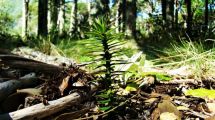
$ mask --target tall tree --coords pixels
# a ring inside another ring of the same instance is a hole
[[[167,2],[166,0],[161,0],[162,11],[163,23],[165,26],[166,18],[166,10],[167,4],[166,6]]]
[[[91,6],[92,8],[92,4],[91,0],[88,0],[87,2],[88,16],[88,22],[91,27],[92,23],[92,11],[91,13],[92,9]]]
[[[207,30],[208,22],[208,0],[205,0],[205,27]]]
[[[102,9],[101,12],[103,15],[109,16],[110,14],[109,15],[110,11],[109,4],[109,0],[100,0]]]
[[[178,19],[179,5],[179,1],[177,0],[175,0],[175,8],[176,6],[175,13],[175,28],[178,29]]]
[[[76,35],[78,31],[78,18],[77,20],[78,14],[77,15],[78,9],[78,0],[74,0],[72,3],[71,15],[70,24],[70,31],[72,36],[76,36]]]
[[[89,19],[89,25],[93,24],[92,23],[92,21],[93,17],[104,16],[108,19],[109,19],[110,15],[109,0],[88,0],[88,6],[89,16],[88,21]]]
[[[48,29],[47,25],[48,21],[47,17],[48,11],[48,0],[39,0],[38,7],[38,36],[46,37],[48,33]]]
[[[28,25],[29,11],[29,0],[23,0],[23,10],[22,23],[23,21],[22,28],[22,36],[24,39],[27,38],[28,34]]]
[[[93,15],[96,16],[103,16],[110,17],[110,11],[109,4],[109,0],[94,0],[92,3],[92,7],[91,7],[93,11]]]
[[[136,6],[137,0],[127,0],[127,3],[126,8],[127,6],[126,15],[126,35],[134,38],[135,40],[136,38],[136,26],[137,10],[137,4]]]
[[[57,27],[58,15],[60,4],[60,0],[50,0],[50,29],[51,35],[52,33],[55,37],[57,35],[58,31]]]
[[[174,0],[167,0],[167,5],[166,10],[167,8],[166,12],[167,16],[166,17],[166,24],[168,25],[166,25],[168,29],[172,29],[174,24]]]
[[[187,21],[186,19],[187,25],[187,33],[190,37],[191,34],[192,26],[192,13],[191,8],[192,10],[191,6],[192,4],[191,0],[185,0],[186,5],[187,9]]]
[[[65,32],[65,28],[63,27],[65,27],[64,23],[65,25],[65,0],[60,0],[60,5],[59,9],[60,7],[58,18],[58,23],[59,31],[59,35],[62,36]]]
[[[174,0],[161,0],[162,11],[163,23],[165,27],[166,28],[171,29],[173,27],[174,21]]]
[[[117,28],[116,31],[117,32],[125,32],[125,28],[126,16],[126,0],[118,0],[117,3],[116,19],[116,20],[115,24]]]
[[[126,27],[126,9],[127,5],[126,7],[127,3],[126,0],[122,0],[122,8],[121,6],[122,10],[122,16],[121,14],[122,18],[122,25],[121,23],[122,31],[124,33],[126,29],[125,25]]]
[[[122,16],[120,16],[121,12],[121,0],[117,0],[116,3],[117,1],[116,6],[117,7],[116,14],[116,18],[115,23],[116,29],[116,33],[119,33],[121,28],[120,29],[121,19],[120,17]]]

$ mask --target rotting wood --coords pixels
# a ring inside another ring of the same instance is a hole
[[[20,47],[15,49],[11,52],[17,55],[22,56],[26,58],[31,59],[42,62],[49,64],[60,66],[63,65],[69,66],[71,65],[75,65],[76,63],[73,59],[64,57],[63,56],[59,56],[59,54],[55,55],[47,55],[39,51],[36,51],[30,48]]]
[[[79,103],[85,99],[86,97],[86,95],[83,95],[83,96],[79,93],[76,92],[69,95],[56,100],[50,101],[49,101],[47,106],[42,103],[26,108],[9,113],[0,115],[1,120],[30,120],[41,119],[45,117],[49,116],[62,110],[71,106]]]
[[[50,73],[58,73],[62,71],[63,71],[63,67],[61,67],[49,64],[43,63],[32,62],[28,61],[30,62],[20,61],[4,61],[6,62],[2,62],[12,68],[23,69],[33,71],[39,72]]]
[[[158,81],[159,83],[164,84],[191,84],[198,85],[200,81],[198,81],[194,79],[185,79],[181,80],[172,80],[167,82],[165,81]]]
[[[18,89],[28,87],[36,86],[38,81],[38,80],[35,75],[36,74],[33,73],[29,74],[20,78],[19,80],[9,80],[0,84],[0,102],[12,93],[16,91]]]
[[[34,71],[38,71],[46,73],[57,73],[62,71],[63,69],[63,67],[58,66],[50,64],[45,63],[38,61],[30,59],[15,55],[0,55],[0,61],[1,59],[0,64],[2,64],[8,66],[12,68],[23,69]]]

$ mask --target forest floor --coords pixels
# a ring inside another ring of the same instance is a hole
[[[85,71],[86,67],[79,67],[84,65],[83,61],[90,58],[83,57],[77,65],[76,60],[60,56],[50,56],[28,48],[17,48],[11,52],[5,52],[0,54],[1,65],[0,78],[0,118],[5,120],[10,119],[51,119],[60,120],[83,119],[108,119],[112,120],[116,119],[123,120],[137,119],[144,120],[181,120],[179,119],[193,120],[204,119],[211,120],[215,119],[215,91],[211,89],[215,88],[215,78],[212,76],[198,78],[191,70],[193,66],[181,66],[177,68],[169,68],[158,66],[153,66],[150,61],[145,60],[144,54],[138,57],[140,58],[130,64],[127,69],[128,73],[121,76],[120,75],[116,77],[116,81],[122,81],[126,84],[114,84],[108,89],[102,89],[101,85],[95,80],[99,77],[95,75],[90,71]],[[128,49],[128,59],[134,54],[139,54],[135,52],[130,53]]]

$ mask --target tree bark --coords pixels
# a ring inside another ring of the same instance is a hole
[[[162,14],[164,27],[166,24],[166,10],[167,4],[166,6],[167,2],[166,4],[167,1],[165,0],[161,0],[162,10]]]
[[[23,10],[22,23],[23,21],[22,28],[22,36],[25,40],[27,38],[28,34],[28,24],[29,10],[29,0],[23,0]]]
[[[192,24],[192,17],[191,4],[192,4],[191,0],[185,0],[187,8],[187,31],[186,31],[189,36],[191,36]]]
[[[60,5],[60,0],[51,0],[50,3],[51,3],[50,8],[50,33],[54,36],[56,36],[58,33],[58,28],[57,24],[58,20],[58,13]]]
[[[56,100],[51,101],[47,102],[50,104],[49,105],[45,105],[42,103],[29,107],[13,112],[5,114],[0,115],[1,120],[30,120],[41,119],[45,117],[49,116],[62,110],[71,106],[79,103],[87,98],[86,96],[87,95],[83,96],[79,93],[73,93],[69,95]]]
[[[65,0],[60,0],[60,9],[58,17],[58,21],[59,31],[59,35],[62,36],[65,34],[65,24],[64,26],[65,22]]]
[[[171,30],[173,28],[174,24],[174,0],[162,0],[161,3],[162,7],[162,11],[163,23],[165,29],[167,29]]]
[[[178,29],[178,11],[179,1],[177,0],[175,0],[175,4],[176,8],[175,13],[175,29]]]
[[[122,26],[121,24],[122,28],[122,32],[124,33],[126,29],[126,6],[127,8],[126,4],[127,4],[126,0],[122,0]]]
[[[117,8],[116,17],[115,26],[117,27],[116,30],[117,34],[119,32],[123,32],[124,34],[125,30],[126,16],[126,0],[118,0],[117,3]]]
[[[47,23],[48,23],[47,17],[48,9],[48,0],[39,0],[38,9],[38,36],[45,37],[47,37],[48,31]]]
[[[77,17],[78,7],[78,0],[74,0],[72,4],[71,15],[70,24],[70,28],[71,34],[72,36],[76,36],[76,35],[78,31],[78,21]]]
[[[121,19],[122,10],[121,12],[122,8],[121,10],[121,0],[118,0],[116,4],[117,4],[116,7],[117,5],[116,16],[115,24],[116,28],[116,33],[119,33],[121,29],[120,26],[122,17]]]
[[[134,37],[132,38],[136,39],[136,24],[137,12],[137,8],[136,4],[137,0],[128,0],[127,3],[126,7],[127,6],[126,24],[127,25],[126,28],[126,35],[129,37]]]
[[[208,25],[208,0],[205,0],[205,29],[207,29]]]
[[[62,71],[63,71],[63,67],[58,66],[50,64],[42,63],[44,62],[37,61],[30,59],[14,55],[0,55],[0,60],[1,58],[0,65],[2,65],[2,64],[11,67],[9,68],[14,68],[23,69],[31,71],[38,72],[51,73],[49,74],[53,73],[56,74],[54,73],[58,73]]]
[[[110,14],[109,1],[110,0],[99,0],[101,1],[102,11],[102,15],[106,15],[108,18]]]
[[[90,27],[92,24],[92,11],[91,13],[92,9],[91,6],[92,8],[92,4],[91,0],[88,0],[87,6],[88,12],[88,22]]]
[[[19,80],[9,80],[0,84],[0,102],[2,102],[2,100],[6,99],[9,95],[13,93],[18,89],[20,89],[26,87],[36,87],[34,86],[38,85],[38,80],[35,75],[36,74],[30,73],[32,74],[29,74],[20,78]]]
[[[167,5],[166,10],[167,8],[166,12],[167,16],[166,15],[167,19],[166,17],[166,24],[168,25],[166,25],[169,30],[171,30],[173,28],[174,24],[174,0],[167,0]]]
[[[103,17],[103,15],[108,22],[110,21],[110,11],[109,4],[109,0],[95,0],[95,2],[93,2],[93,11],[94,11],[93,15]]]

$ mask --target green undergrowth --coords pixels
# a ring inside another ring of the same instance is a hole
[[[213,90],[202,88],[198,88],[200,89],[195,89],[187,90],[185,93],[185,95],[190,95],[191,96],[205,98],[209,98],[214,99],[215,97],[215,90]]]
[[[196,42],[182,40],[181,43],[176,43],[172,44],[172,47],[164,50],[163,53],[164,51],[165,56],[161,57],[158,59],[151,61],[153,62],[157,65],[154,66],[160,67],[164,67],[172,69],[173,68],[177,68],[183,66],[189,66],[189,68],[192,72],[193,75],[195,79],[200,79],[208,77],[212,75],[215,69],[215,64],[214,66],[215,58],[215,50],[212,45],[209,46],[208,44],[201,42]]]
[[[17,47],[25,45],[24,44],[22,41],[20,36],[16,35],[14,35],[4,32],[1,31],[0,34],[0,41],[1,45],[0,43],[0,48],[5,49],[11,50]]]
[[[90,54],[89,53],[89,44],[84,44],[86,43],[86,41],[89,43],[94,41],[86,40],[82,39],[84,40],[63,40],[57,44],[56,43],[56,47],[60,49],[64,54],[64,55],[73,59],[79,63],[87,62],[92,61],[94,56]],[[136,46],[134,41],[132,40],[126,40],[126,43],[123,45],[121,50],[122,50],[123,55],[130,57],[138,51],[138,48]]]
[[[162,81],[169,81],[173,79],[171,75],[170,77],[168,74],[160,72],[156,72],[146,71],[145,68],[147,67],[151,67],[149,66],[153,67],[153,63],[145,59],[145,55],[142,55],[139,61],[138,61],[134,63],[132,63],[132,64],[125,74],[124,75],[124,81],[127,81],[128,82],[133,80],[133,78],[139,79],[137,78],[143,78],[149,76],[153,76],[157,79],[155,80]]]
[[[156,80],[161,81],[169,81],[173,79],[172,76],[168,75],[164,73],[158,72],[143,72],[142,75],[143,77],[150,76],[155,76],[156,78]]]

